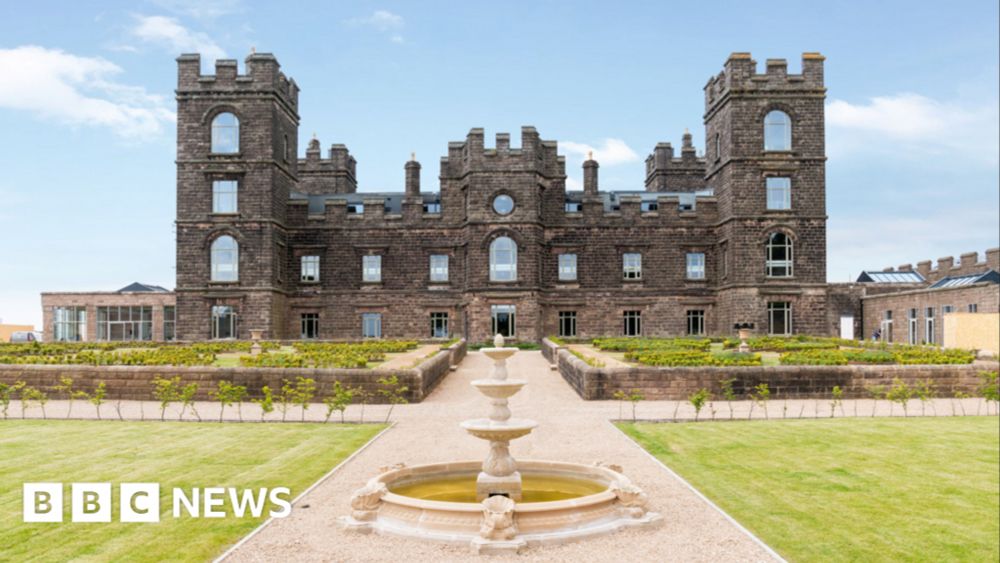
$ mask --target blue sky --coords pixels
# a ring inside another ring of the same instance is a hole
[[[325,147],[345,142],[357,159],[361,191],[402,190],[403,165],[412,150],[423,163],[424,189],[436,189],[437,162],[451,140],[462,140],[470,127],[484,127],[488,136],[509,131],[516,146],[521,125],[534,124],[544,138],[559,141],[573,183],[580,181],[580,161],[591,147],[601,164],[602,189],[642,189],[644,157],[659,140],[678,144],[686,126],[702,150],[703,85],[733,51],[750,51],[761,66],[766,58],[787,58],[790,72],[797,72],[802,51],[820,51],[826,56],[828,168],[827,177],[829,280],[846,282],[862,270],[997,247],[1000,202],[998,88],[998,9],[995,1],[915,2],[714,2],[708,10],[702,2],[507,2],[252,2],[248,0],[149,0],[120,2],[7,2],[0,18],[0,226],[0,320],[41,324],[40,291],[114,290],[135,280],[174,287],[174,58],[182,52],[201,51],[208,71],[214,57],[243,59],[251,50],[276,53],[285,71],[300,84],[301,149],[315,131]]]

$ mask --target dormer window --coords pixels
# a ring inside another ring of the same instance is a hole
[[[768,113],[764,120],[764,151],[790,151],[792,146],[791,137],[791,133],[792,125],[790,117],[784,112],[779,110],[773,110]]]
[[[239,152],[239,120],[233,113],[227,112],[219,113],[212,121],[211,130],[211,152],[215,154],[235,154]]]

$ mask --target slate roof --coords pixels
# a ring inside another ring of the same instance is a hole
[[[160,286],[150,284],[146,284],[138,282],[133,282],[133,283],[118,290],[116,293],[139,293],[143,292],[158,293],[169,293],[169,290]]]

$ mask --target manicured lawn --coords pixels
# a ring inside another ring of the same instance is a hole
[[[997,561],[1000,556],[1000,428],[996,417],[729,422],[690,424],[620,423],[620,428],[790,561]]]
[[[172,489],[216,486],[246,488],[289,486],[292,499],[383,429],[383,425],[162,423],[156,422],[0,421],[0,560],[20,561],[33,560],[58,561],[65,560],[204,561],[215,557],[258,525],[262,519],[229,517],[216,519],[172,517]],[[112,482],[113,515],[111,524],[70,523],[69,511],[70,482]],[[161,521],[157,523],[118,523],[118,485],[123,482],[159,482],[161,489]],[[22,484],[26,482],[64,482],[64,523],[22,523]]]

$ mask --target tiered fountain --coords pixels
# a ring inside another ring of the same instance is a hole
[[[508,379],[506,362],[518,349],[504,347],[503,337],[497,334],[493,347],[480,350],[494,361],[491,378],[473,380],[472,385],[491,401],[490,417],[463,421],[460,426],[474,436],[490,442],[490,451],[484,461],[447,462],[409,467],[402,463],[386,467],[353,495],[351,515],[340,519],[345,528],[357,531],[384,533],[470,545],[476,553],[519,552],[524,546],[566,542],[634,526],[654,526],[663,521],[659,514],[647,511],[647,496],[623,474],[620,466],[600,463],[589,465],[549,461],[525,460],[516,463],[509,450],[510,441],[527,435],[538,425],[534,420],[511,418],[508,402],[527,382],[521,379]]]

